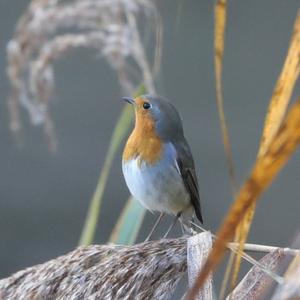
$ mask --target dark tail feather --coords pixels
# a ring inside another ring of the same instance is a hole
[[[195,213],[198,220],[203,224],[203,219],[201,211],[200,205],[196,205],[198,206],[194,207]]]

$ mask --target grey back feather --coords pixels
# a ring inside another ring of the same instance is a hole
[[[185,139],[183,141],[175,143],[174,146],[176,148],[177,156],[177,163],[185,186],[190,196],[190,199],[195,211],[196,216],[201,223],[203,223],[203,219],[201,211],[199,191],[197,177],[195,169],[193,157],[190,150],[189,146]]]
[[[170,141],[181,138],[184,136],[181,117],[173,104],[167,99],[161,96],[143,95],[142,97],[148,100],[152,106],[151,111],[152,116],[155,121],[156,131],[162,140],[166,141]]]
[[[150,111],[155,121],[156,131],[162,140],[166,142],[171,142],[175,147],[177,154],[177,158],[176,158],[180,173],[182,177],[185,186],[188,192],[197,217],[200,222],[203,223],[202,213],[201,212],[199,191],[196,173],[192,154],[184,135],[181,117],[173,104],[167,99],[160,96],[144,95],[143,98],[147,99],[152,106]]]

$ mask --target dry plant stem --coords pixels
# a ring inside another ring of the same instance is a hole
[[[285,255],[296,256],[300,251],[300,249],[292,249],[287,247],[283,248],[274,246],[261,245],[257,244],[253,244],[245,243],[244,248],[245,251],[252,252],[268,253],[271,252],[278,250],[282,250]],[[239,245],[236,243],[229,243],[229,246],[236,247]]]
[[[281,125],[283,121],[289,103],[291,99],[292,92],[300,72],[300,65],[299,61],[300,53],[300,13],[294,25],[294,29],[284,65],[275,87],[265,120],[264,128],[258,153],[258,158],[265,154],[271,142]],[[240,244],[239,251],[235,261],[231,284],[232,288],[235,285],[238,275],[241,257],[241,253],[243,249],[243,245],[247,238],[254,214],[255,213],[256,205],[252,204],[245,215],[245,216],[238,226],[236,233],[236,239]]]
[[[234,257],[233,264],[234,265],[230,266],[232,270],[231,279],[231,289],[233,289],[236,284],[238,277],[241,262],[242,256],[243,248],[248,236],[252,222],[255,213],[256,205],[254,204],[249,208],[238,226],[236,230],[235,236],[235,240],[239,245],[236,256],[235,254]]]
[[[229,257],[223,279],[222,278],[222,283],[218,299],[221,300],[225,299],[225,296],[229,280],[232,274],[232,270],[233,266],[236,256],[236,252],[232,251],[231,250]]]
[[[146,56],[144,51],[135,51],[135,57],[137,62],[141,67],[141,69],[143,73],[143,81],[146,87],[147,92],[151,93],[149,94],[154,94],[155,92],[155,88],[153,82],[152,73],[151,73],[149,65],[147,61]],[[132,13],[128,13],[127,15],[129,23],[131,27],[132,33],[133,34],[138,45],[139,45],[138,49],[143,49],[143,47],[141,42],[139,33],[137,27],[136,20],[133,14]]]
[[[268,253],[277,250],[283,251],[285,255],[297,256],[300,251],[300,249],[293,249],[286,247],[284,248],[280,247],[272,246],[257,244],[245,243],[245,247],[244,250],[247,251],[251,252]],[[239,244],[240,243],[233,242],[229,242],[228,245],[229,249],[237,249]],[[206,229],[205,229],[201,226],[193,222],[190,223],[195,226],[199,229],[204,232],[206,232]],[[213,238],[216,239],[216,235],[212,234]]]
[[[163,23],[160,15],[158,14],[157,13],[156,22],[156,41],[155,45],[156,45],[154,62],[152,70],[153,77],[155,78],[159,74],[161,63],[162,56],[163,42]]]
[[[241,257],[251,264],[258,267],[268,275],[274,280],[279,283],[282,283],[283,281],[282,277],[279,276],[266,268],[257,261],[250,256],[244,252],[241,252]],[[239,248],[240,244],[235,242],[236,243],[229,243],[225,246],[234,253],[236,254],[239,252]],[[254,245],[250,244],[252,252],[262,252],[258,250],[260,245]],[[205,231],[202,227],[198,225],[193,222],[190,223],[192,224],[203,231]],[[213,238],[217,241],[217,239],[216,235],[212,234]],[[273,249],[269,249],[272,251],[275,248],[271,247]],[[223,298],[225,294],[225,290],[224,293]],[[266,248],[263,249],[266,251]],[[256,249],[255,251],[253,250]]]
[[[254,259],[246,253],[242,253],[241,256],[243,258],[251,264],[260,268],[261,272],[262,271],[275,281],[280,284],[281,284],[284,282],[283,278],[272,271],[268,268],[263,265],[258,261]],[[238,243],[237,247],[230,247],[229,245],[229,248],[237,254],[238,253],[238,249],[239,245]]]
[[[259,152],[258,158],[256,164],[250,177],[242,189],[224,223],[218,234],[219,238],[208,259],[208,260],[201,273],[196,284],[191,291],[188,297],[193,298],[197,292],[197,288],[201,286],[209,272],[214,269],[221,259],[224,254],[226,242],[229,241],[246,214],[250,215],[250,210],[254,211],[256,202],[259,196],[270,183],[274,177],[285,163],[299,142],[299,124],[295,125],[299,117],[296,113],[297,109],[294,107],[294,115],[290,117],[286,123],[282,125],[282,117],[292,92],[295,83],[299,75],[300,67],[299,59],[300,55],[300,14],[298,14],[295,24],[292,40],[286,62],[282,73],[272,97],[271,108],[267,116],[265,128],[261,143],[262,147]],[[244,232],[240,237],[244,240],[248,232]],[[276,105],[285,108],[283,109],[275,109]],[[239,254],[243,253],[240,246]],[[251,219],[247,226],[250,227]],[[277,119],[277,124],[273,124]],[[269,168],[268,173],[266,168]],[[288,130],[285,128],[289,126]]]
[[[244,216],[250,206],[257,201],[266,188],[270,185],[272,181],[287,162],[297,147],[300,141],[300,97],[293,106],[269,147],[265,155],[257,160],[248,179],[240,191],[233,204],[229,213],[226,217],[221,228],[217,234],[218,237],[205,265],[202,270],[197,281],[189,295],[189,299],[193,299],[199,289],[204,282],[209,273],[217,267],[223,256],[226,249],[226,245],[233,237],[235,231],[240,221]]]
[[[216,96],[218,112],[220,123],[223,140],[223,143],[228,167],[231,185],[233,196],[235,195],[237,188],[234,164],[230,140],[229,133],[224,110],[224,104],[222,90],[222,73],[224,52],[225,36],[226,23],[227,7],[227,0],[218,0],[215,5],[214,12],[215,23],[214,28],[214,50],[215,70],[216,92]],[[231,252],[224,277],[222,282],[221,291],[220,289],[219,299],[223,299],[225,294],[226,289],[230,276],[235,256],[234,252]]]
[[[284,276],[285,280],[284,284],[280,286],[278,286],[276,291],[272,298],[272,300],[290,299],[300,299],[300,253],[298,253],[298,254],[294,259],[289,266],[287,271]]]
[[[296,82],[299,76],[300,72],[300,12],[299,12],[295,22],[290,44],[288,52],[280,75],[276,83],[266,117],[258,155],[259,157],[264,155],[282,123],[287,110],[288,105],[291,99],[292,93]]]
[[[230,300],[238,300],[242,299],[244,300],[263,299],[263,295],[270,286],[272,284],[272,280],[270,276],[266,275],[264,271],[258,266],[253,266],[240,282],[235,288],[231,294],[225,299]],[[276,249],[263,257],[259,262],[259,263],[273,272],[276,272],[285,255],[281,249]]]
[[[216,92],[217,106],[223,140],[224,148],[226,156],[228,167],[232,190],[233,194],[237,193],[236,192],[236,185],[235,170],[230,140],[229,133],[224,110],[224,104],[222,92],[222,70],[224,51],[224,42],[226,22],[226,0],[218,0],[215,6],[215,24],[214,43],[214,47],[215,55],[214,53],[215,63]]]

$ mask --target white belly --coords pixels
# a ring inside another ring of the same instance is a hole
[[[146,208],[152,211],[157,211],[175,215],[188,209],[191,207],[189,196],[184,186],[181,176],[176,167],[175,162],[172,158],[168,158],[169,155],[164,155],[166,158],[153,165],[142,163],[139,167],[137,158],[128,162],[123,162],[122,167],[125,180],[130,191],[134,198],[141,202]]]

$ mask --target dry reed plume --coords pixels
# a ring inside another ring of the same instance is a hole
[[[53,67],[54,61],[76,48],[92,48],[105,59],[116,73],[123,92],[128,95],[132,94],[137,85],[143,82],[150,93],[154,91],[152,76],[140,35],[140,31],[154,31],[158,28],[157,13],[155,7],[150,0],[76,0],[72,1],[54,0],[33,0],[17,24],[14,36],[8,44],[7,49],[8,64],[7,71],[11,84],[11,93],[8,103],[11,119],[10,129],[18,136],[21,128],[20,105],[28,112],[32,124],[43,125],[52,151],[56,148],[56,142],[53,122],[49,113],[49,101],[55,87],[55,79]],[[139,16],[143,18],[142,25],[137,26]]]
[[[76,250],[58,258],[37,266],[18,272],[6,279],[0,280],[0,299],[88,299],[133,299],[168,299],[173,293],[176,285],[187,269],[186,256],[186,238],[171,240],[163,240],[130,246],[102,245],[95,245],[80,247]]]
[[[206,259],[212,244],[212,236],[208,231],[188,238],[169,239],[147,242],[131,246],[103,245],[97,245],[83,246],[67,254],[39,265],[34,266],[18,272],[5,279],[0,280],[0,299],[10,300],[17,299],[125,299],[173,299],[176,286],[183,275],[187,272],[189,285],[191,287]],[[270,252],[260,260],[248,273],[234,291],[231,300],[239,300],[242,294],[244,299],[254,299],[262,295],[270,286],[272,279],[269,272],[276,271],[283,258],[288,253],[295,255],[296,251],[292,249],[282,249],[266,246],[249,244],[245,247],[252,251]],[[197,299],[211,299],[213,294],[212,283],[212,275],[209,280],[197,295]],[[236,248],[237,244],[233,244],[229,247]],[[180,294],[185,294],[185,288]]]

